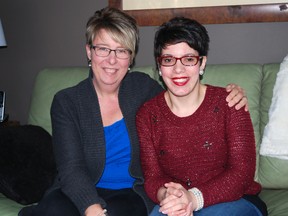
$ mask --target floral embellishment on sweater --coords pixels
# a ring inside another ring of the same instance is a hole
[[[212,143],[210,143],[207,141],[205,141],[204,145],[202,146],[208,150],[210,149],[211,146],[212,148]]]

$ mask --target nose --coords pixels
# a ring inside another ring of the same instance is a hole
[[[177,73],[182,73],[184,71],[184,67],[185,68],[180,59],[178,59],[177,58],[176,63],[174,66],[174,71]]]
[[[108,56],[108,60],[110,63],[111,64],[115,64],[117,62],[116,51],[117,50],[111,50],[109,55]]]

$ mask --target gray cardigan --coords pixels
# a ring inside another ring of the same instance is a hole
[[[77,85],[60,91],[54,97],[51,109],[53,144],[57,166],[58,175],[53,186],[49,191],[59,188],[69,197],[76,206],[83,216],[87,207],[98,202],[105,208],[106,203],[102,198],[98,196],[95,185],[99,180],[104,169],[105,163],[105,143],[103,127],[97,95],[92,82],[92,75],[91,71],[89,77],[81,82]],[[142,73],[133,72],[126,75],[120,86],[119,95],[119,102],[129,134],[131,145],[131,161],[129,171],[132,177],[136,178],[133,188],[144,200],[149,213],[152,208],[153,204],[144,191],[143,182],[144,180],[140,164],[139,145],[135,121],[136,112],[142,104],[163,90],[159,84],[148,76]]]

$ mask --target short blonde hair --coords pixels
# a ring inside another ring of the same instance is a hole
[[[100,30],[104,29],[110,36],[114,40],[124,46],[124,48],[131,50],[131,63],[134,62],[135,57],[138,50],[139,40],[139,32],[137,24],[135,20],[130,16],[126,14],[122,11],[115,8],[106,7],[101,10],[96,11],[92,17],[88,21],[86,27],[86,44],[91,47],[93,46],[93,42],[96,36],[100,35]]]

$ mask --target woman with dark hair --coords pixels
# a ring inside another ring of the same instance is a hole
[[[143,105],[137,114],[136,121],[139,136],[141,161],[145,180],[144,187],[148,195],[157,204],[150,216],[170,215],[177,216],[231,216],[258,216],[267,215],[266,206],[258,196],[262,186],[253,180],[256,166],[256,149],[253,128],[249,113],[243,109],[237,110],[228,106],[226,101],[227,93],[224,88],[201,84],[200,77],[203,73],[206,65],[209,46],[209,36],[204,26],[194,20],[183,18],[173,18],[159,28],[155,35],[154,52],[157,65],[167,89]]]

